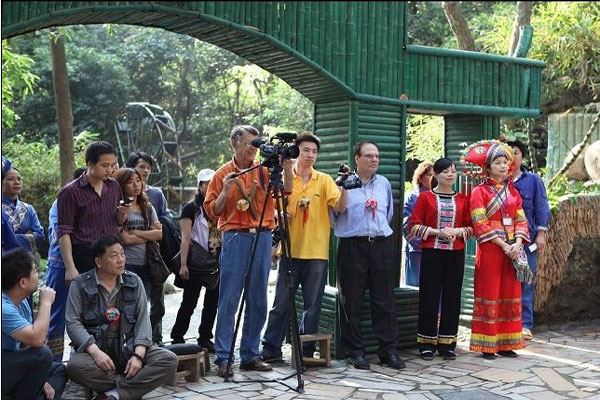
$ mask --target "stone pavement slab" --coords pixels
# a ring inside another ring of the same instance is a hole
[[[274,379],[286,377],[295,371],[288,364],[290,357],[290,344],[283,346],[285,364],[274,364],[274,370],[268,373],[248,372],[240,373],[238,365],[234,364],[235,379],[249,382],[225,382],[217,376],[215,367],[198,382],[188,383],[181,377],[174,386],[163,386],[144,396],[143,400],[159,400],[176,399],[195,400],[216,399],[221,400],[302,399],[319,400],[324,399],[425,400],[493,400],[504,399],[523,400],[600,399],[600,320],[582,322],[578,324],[570,323],[544,331],[536,328],[533,341],[527,342],[525,350],[517,351],[519,357],[515,359],[500,358],[490,361],[483,359],[482,354],[468,352],[470,330],[460,327],[456,361],[445,361],[438,357],[429,362],[420,359],[416,349],[410,349],[399,352],[407,365],[406,369],[399,371],[379,365],[377,356],[370,356],[372,371],[356,370],[344,360],[332,360],[332,368],[310,368],[302,374],[305,386],[305,393],[298,393],[279,382],[256,382],[260,379]],[[181,293],[165,296],[167,314],[162,322],[166,338],[170,331],[181,300]],[[66,400],[83,400],[83,387],[69,381],[62,398]],[[282,381],[295,388],[297,382],[295,376]],[[198,325],[199,311],[190,325],[190,332]]]

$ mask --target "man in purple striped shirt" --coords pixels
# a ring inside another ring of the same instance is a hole
[[[65,266],[65,280],[68,285],[78,274],[94,268],[93,258],[90,246],[97,238],[104,236],[113,236],[118,237],[118,226],[123,225],[127,212],[126,206],[119,206],[122,195],[119,183],[110,176],[117,161],[116,149],[110,143],[101,141],[92,143],[87,147],[85,157],[87,172],[63,187],[58,194],[58,235],[61,253]]]

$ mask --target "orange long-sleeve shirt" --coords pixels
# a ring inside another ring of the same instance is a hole
[[[228,193],[225,206],[220,214],[215,213],[215,206],[216,200],[223,189],[223,178],[228,174],[232,172],[238,172],[241,170],[232,160],[217,170],[208,187],[204,203],[204,207],[210,218],[218,220],[218,229],[221,231],[226,231],[250,228],[258,228],[263,207],[267,194],[266,190],[269,184],[269,172],[266,167],[262,167],[263,173],[262,185],[261,182],[259,168],[237,177],[237,179],[248,196],[250,195],[253,184],[255,183],[257,187],[252,204],[257,215],[253,216],[250,210],[240,211],[237,207],[238,201],[244,198],[239,186],[235,183],[232,184]],[[274,199],[268,198],[262,227],[272,229],[276,227],[274,215],[275,203]],[[253,166],[257,165],[258,162],[254,161]]]

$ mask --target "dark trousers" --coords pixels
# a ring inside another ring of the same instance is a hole
[[[91,249],[89,244],[72,244],[72,255],[75,266],[77,270],[80,274],[91,270],[95,267],[93,253]]]
[[[162,342],[162,319],[165,313],[164,296],[164,285],[153,286],[151,280],[151,276],[148,270],[148,266],[143,266],[126,264],[126,270],[133,272],[139,276],[143,282],[146,295],[150,303],[150,319],[152,331],[152,339],[154,344]]]
[[[341,341],[350,357],[364,352],[360,329],[362,300],[364,292],[368,287],[370,293],[371,307],[371,315],[373,330],[379,342],[378,355],[383,356],[390,352],[395,352],[398,335],[398,329],[394,305],[394,297],[393,244],[391,236],[382,240],[371,242],[364,238],[341,238],[338,249],[337,269],[340,309],[340,321]]]
[[[201,281],[192,275],[189,280],[184,280],[185,284],[182,302],[178,311],[175,323],[171,332],[171,338],[175,341],[182,342],[189,327],[190,321],[195,309],[203,286]],[[219,294],[219,284],[214,289],[210,290],[206,289],[204,299],[201,318],[201,322],[198,329],[198,343],[200,344],[208,341],[213,338],[213,328],[216,317]]]
[[[461,292],[464,270],[464,250],[443,250],[426,248],[422,250],[420,274],[419,301],[419,313],[417,343],[420,351],[430,350],[434,353],[436,349],[442,352],[455,349],[456,345],[461,301]],[[441,294],[441,316],[438,330],[438,315],[440,299]]]
[[[296,294],[299,285],[302,285],[303,303],[302,317],[299,326],[299,334],[313,334],[318,333],[322,300],[327,274],[327,260],[317,259],[303,259],[291,258],[291,284]],[[268,317],[267,327],[263,337],[263,354],[277,356],[281,356],[281,347],[287,331],[291,312],[291,306],[289,296],[288,275],[280,258],[274,303]],[[315,350],[315,342],[304,342],[303,347],[304,354],[312,356]]]
[[[2,371],[1,375],[2,379],[2,395],[10,395],[12,399],[45,399],[42,390],[44,383],[47,382],[52,386],[55,391],[54,399],[59,400],[61,396],[67,381],[64,364],[52,361],[52,353],[46,345],[38,348],[30,347],[14,352],[2,351]]]

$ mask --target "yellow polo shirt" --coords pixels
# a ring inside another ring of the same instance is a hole
[[[302,178],[294,173],[294,183],[293,192],[288,198],[288,205],[287,209],[290,216],[290,236],[292,257],[302,259],[328,259],[329,248],[330,226],[328,207],[333,207],[340,196],[340,191],[332,178],[328,175],[317,171],[311,168],[311,177],[305,186],[302,182]],[[308,207],[305,212],[303,207],[307,202],[301,199],[308,199]]]

